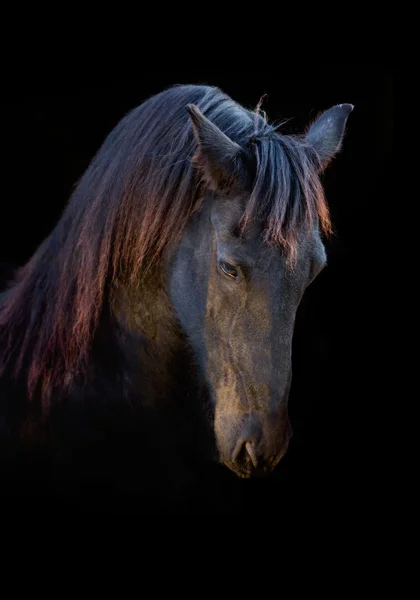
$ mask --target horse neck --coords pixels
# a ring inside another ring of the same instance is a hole
[[[149,278],[136,287],[121,286],[113,290],[109,297],[108,303],[109,309],[99,328],[95,341],[93,352],[93,361],[95,372],[95,385],[103,381],[108,389],[114,390],[118,386],[118,393],[130,398],[132,402],[156,407],[173,402],[174,398],[181,396],[185,393],[185,388],[191,394],[196,377],[189,345],[178,324],[169,299],[159,277],[156,282]]]

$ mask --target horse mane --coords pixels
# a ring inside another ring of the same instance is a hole
[[[265,220],[265,241],[281,245],[290,256],[296,253],[298,229],[318,219],[324,234],[330,230],[329,214],[317,172],[319,160],[301,137],[281,136],[277,127],[269,125],[259,106],[255,112],[243,108],[216,87],[180,84],[150,98],[123,118],[106,139],[76,187],[56,227],[17,275],[0,304],[0,376],[8,370],[16,377],[24,370],[29,398],[39,393],[45,406],[49,403],[53,390],[61,390],[78,375],[86,372],[92,342],[108,290],[117,284],[133,282],[146,269],[157,263],[163,252],[178,240],[192,212],[197,209],[203,196],[203,185],[193,160],[196,144],[186,106],[191,103],[235,142],[250,149],[255,158],[255,180],[243,218],[243,228],[253,218]]]

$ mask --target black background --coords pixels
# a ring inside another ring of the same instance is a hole
[[[382,367],[373,360],[378,346],[377,335],[378,290],[381,286],[379,265],[383,249],[379,233],[379,221],[390,185],[393,138],[393,71],[379,65],[322,65],[306,73],[253,71],[234,73],[180,72],[144,74],[138,80],[105,82],[94,85],[79,85],[72,81],[65,85],[27,85],[25,89],[9,86],[0,96],[0,110],[2,115],[0,225],[0,265],[4,276],[9,265],[22,265],[56,224],[74,186],[105,137],[125,114],[150,96],[175,83],[204,83],[218,86],[240,103],[251,109],[266,92],[263,108],[271,121],[290,118],[284,129],[288,132],[300,132],[317,113],[337,103],[351,103],[356,106],[349,118],[343,149],[324,175],[324,182],[336,235],[327,243],[328,267],[310,287],[299,310],[294,343],[294,376],[289,410],[295,435],[288,454],[273,477],[281,486],[272,484],[274,504],[285,488],[299,490],[297,497],[327,500],[341,507],[341,502],[364,503],[375,488],[382,451],[376,448],[375,413],[380,408],[381,398],[377,382]]]

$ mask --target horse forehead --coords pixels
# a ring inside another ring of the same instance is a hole
[[[215,195],[212,199],[211,214],[212,223],[216,226],[222,228],[226,227],[229,228],[239,223],[245,210],[246,202],[246,197],[242,195],[235,196],[231,198],[226,198]]]
[[[248,198],[247,193],[229,198],[220,197],[215,194],[211,198],[211,221],[217,235],[218,241],[225,249],[241,247],[257,259],[269,264],[277,263],[282,264],[284,257],[284,252],[280,246],[265,241],[265,224],[258,222],[254,219],[247,224],[239,240],[234,238],[233,231],[240,223],[243,216]],[[321,262],[326,262],[325,248],[320,233],[317,220],[310,228],[301,229],[297,234],[298,242],[298,256],[302,262],[311,257]]]

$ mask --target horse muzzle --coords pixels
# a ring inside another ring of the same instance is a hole
[[[286,453],[292,435],[292,431],[286,409],[276,414],[266,414],[259,411],[254,411],[244,414],[228,415],[230,414],[216,415],[215,424],[216,438],[221,462],[240,477],[245,478],[267,475],[273,470]]]

